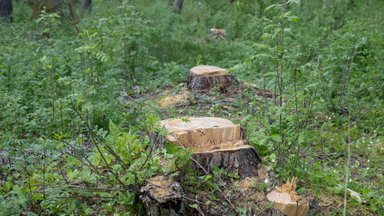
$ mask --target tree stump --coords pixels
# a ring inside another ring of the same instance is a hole
[[[183,200],[184,194],[181,185],[168,177],[162,176],[156,176],[146,181],[146,186],[141,188],[141,194],[140,198],[143,202],[145,206],[146,215],[153,216],[158,216],[167,215],[174,216],[181,215],[185,215],[186,204]]]
[[[214,167],[222,168],[228,172],[237,173],[240,178],[252,177],[257,176],[257,172],[258,166],[261,161],[255,149],[247,144],[244,135],[240,126],[235,124],[228,120],[220,118],[206,117],[192,117],[184,120],[178,119],[169,119],[161,122],[162,126],[166,128],[168,132],[166,139],[171,142],[175,143],[190,149],[194,152],[192,156],[194,166],[205,174],[211,172]]]
[[[285,215],[292,216],[306,216],[308,212],[309,208],[308,201],[307,203],[306,199],[301,197],[297,195],[296,190],[296,186],[297,178],[293,177],[291,181],[284,184],[281,187],[277,187],[273,190],[267,194],[267,199],[278,209]]]
[[[219,86],[223,88],[225,88],[231,85],[232,81],[234,80],[233,76],[228,74],[226,70],[226,69],[214,66],[203,65],[199,65],[194,67],[190,69],[188,81],[188,85],[189,89],[195,90],[199,90],[208,89],[214,86]]]

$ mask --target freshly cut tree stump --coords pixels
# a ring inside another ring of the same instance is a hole
[[[306,216],[308,212],[309,208],[308,201],[307,203],[306,199],[301,197],[297,195],[296,190],[296,186],[297,178],[293,177],[291,181],[284,184],[281,187],[277,187],[269,193],[267,195],[267,199],[278,209],[284,214],[290,216]]]
[[[193,152],[193,158],[194,166],[206,173],[210,173],[214,167],[222,168],[229,172],[237,173],[242,178],[258,176],[257,175],[258,166],[261,161],[255,149],[252,147],[246,144],[243,132],[239,125],[234,124],[230,121],[222,118],[204,117],[181,119],[169,119],[161,122],[162,126],[166,128],[168,132],[166,139],[172,142],[191,149]]]
[[[148,180],[146,185],[141,188],[141,194],[140,198],[143,202],[145,206],[146,215],[155,216],[169,215],[173,216],[180,215],[185,215],[186,204],[183,199],[184,194],[181,185],[168,177],[162,176],[157,176]]]
[[[189,89],[196,90],[208,89],[216,85],[218,85],[221,87],[225,87],[223,88],[230,86],[233,80],[233,76],[228,74],[226,70],[226,69],[214,66],[203,65],[199,65],[194,67],[190,69],[188,81],[188,85]]]

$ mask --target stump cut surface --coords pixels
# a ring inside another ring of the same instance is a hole
[[[167,140],[191,149],[195,152],[204,152],[222,150],[226,150],[228,151],[246,147],[241,133],[241,129],[239,125],[234,124],[230,121],[226,119],[210,117],[193,117],[185,119],[170,119],[162,121],[162,125],[168,130]]]
[[[190,73],[194,76],[212,76],[227,75],[226,69],[214,66],[204,65],[198,65],[200,66],[196,66],[190,69]]]

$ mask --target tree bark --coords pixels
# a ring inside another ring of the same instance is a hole
[[[0,18],[5,20],[6,21],[12,21],[12,13],[13,9],[12,4],[12,0],[0,0]]]
[[[226,69],[213,66],[201,65],[191,68],[189,73],[188,84],[189,89],[196,90],[208,89],[214,86],[218,86],[225,89],[226,87],[230,86],[232,82],[234,79],[234,77],[226,72]]]
[[[185,1],[181,0],[176,0],[175,4],[176,10],[176,12],[181,13],[183,6],[183,2]]]
[[[91,11],[92,9],[92,0],[84,0],[82,6],[82,10],[83,12],[87,11]]]
[[[62,6],[62,0],[26,0],[27,4],[31,7],[32,7],[32,18],[34,18],[38,17],[40,13],[43,9],[48,12],[61,12]]]
[[[325,10],[328,6],[328,0],[323,0],[323,9]]]
[[[206,173],[212,173],[213,168],[215,167],[226,170],[229,173],[235,173],[242,179],[249,177],[254,177],[258,175],[258,170],[261,160],[258,155],[256,151],[252,146],[246,146],[242,148],[235,148],[228,150],[221,150],[196,153],[192,155],[194,168],[197,170],[201,170],[201,172],[204,176]]]

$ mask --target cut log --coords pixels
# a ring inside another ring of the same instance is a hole
[[[303,198],[297,195],[296,190],[296,184],[297,178],[293,177],[291,181],[284,184],[280,187],[277,187],[269,193],[267,195],[267,199],[278,209],[284,214],[290,216],[306,216],[308,212],[309,208],[309,205],[307,201]]]
[[[238,174],[242,178],[257,176],[257,172],[258,166],[261,160],[255,149],[246,143],[241,127],[226,119],[209,117],[190,117],[192,118],[180,119],[169,119],[161,122],[162,126],[166,128],[168,132],[166,139],[171,142],[175,143],[190,149],[193,151],[193,161],[195,167],[203,171],[203,173],[210,173],[214,167],[222,168],[229,172],[233,172]]]
[[[220,86],[221,88],[225,88],[231,85],[232,81],[234,80],[233,76],[228,74],[226,70],[226,69],[214,66],[203,65],[199,65],[194,67],[190,69],[188,81],[188,85],[189,89],[196,90],[208,89],[214,86]]]
[[[174,216],[181,215],[185,215],[185,209],[186,205],[183,201],[184,194],[181,185],[177,182],[173,180],[168,177],[161,176],[157,176],[148,180],[146,185],[141,188],[141,194],[140,198],[143,202],[145,206],[146,215],[155,216],[169,215]]]

